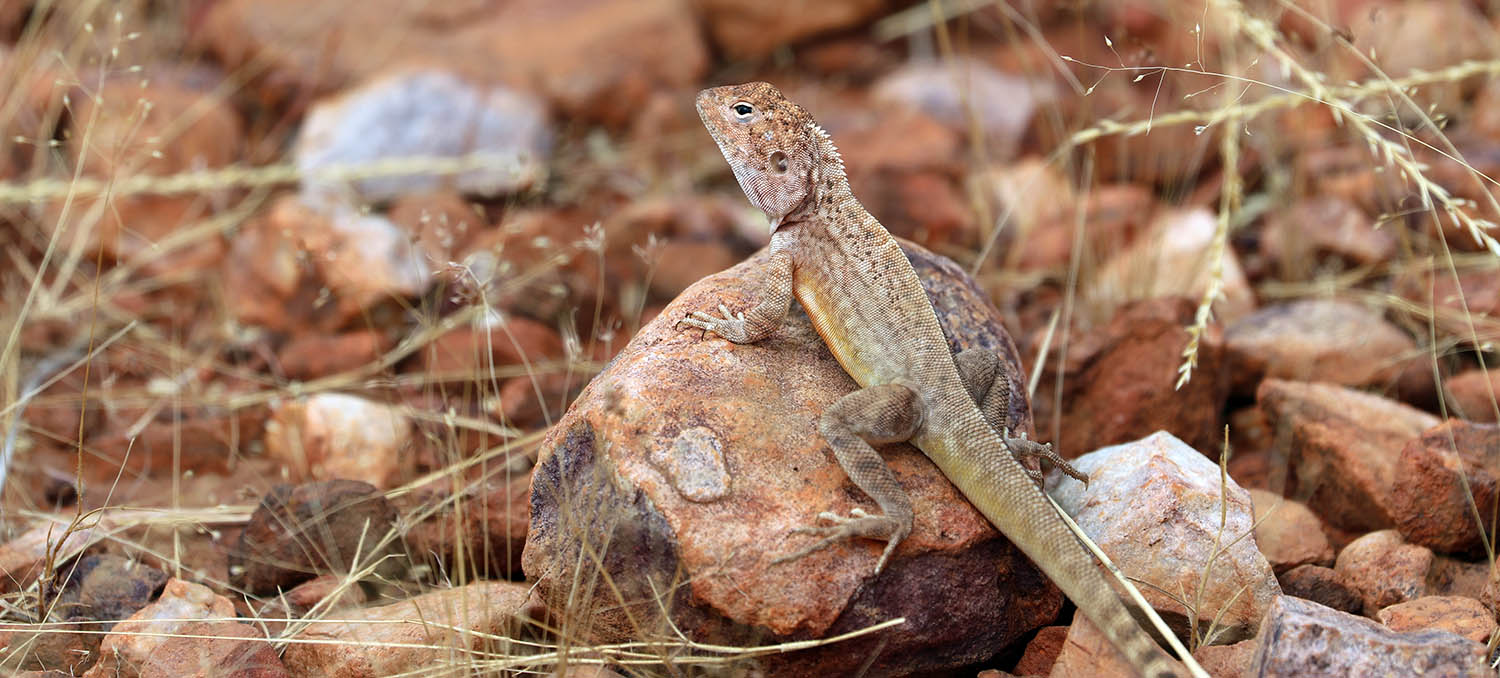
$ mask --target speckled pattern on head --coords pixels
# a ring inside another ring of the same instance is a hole
[[[1055,457],[1050,448],[1002,433],[1029,429],[1030,421],[1020,366],[992,356],[953,355],[912,266],[893,237],[863,207],[850,190],[841,159],[830,138],[803,108],[787,100],[774,86],[759,82],[706,89],[697,97],[697,109],[749,200],[770,217],[771,253],[759,284],[760,303],[739,313],[720,305],[720,316],[698,310],[680,321],[736,343],[752,343],[770,336],[781,324],[796,297],[835,357],[861,387],[827,408],[818,427],[844,472],[880,507],[879,515],[856,509],[849,517],[819,514],[834,525],[800,529],[824,538],[777,560],[793,559],[854,536],[885,540],[888,545],[873,569],[876,577],[912,527],[911,500],[872,444],[909,440],[926,454],[991,523],[1033,560],[1107,637],[1139,674],[1153,678],[1175,675],[1171,661],[1129,613],[1092,558],[1067,527],[1013,454]]]

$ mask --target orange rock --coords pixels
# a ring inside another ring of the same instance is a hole
[[[365,329],[330,335],[318,333],[298,334],[279,349],[277,356],[280,374],[290,379],[307,380],[347,371],[372,363],[378,359],[389,343],[379,330]]]
[[[488,228],[488,223],[474,207],[454,191],[436,191],[425,193],[406,193],[396,200],[388,214],[389,219],[410,234],[415,234],[424,253],[433,263],[434,268],[441,268],[445,262],[456,259],[459,252],[465,251],[467,245],[477,233]]]
[[[166,638],[145,660],[139,671],[140,678],[287,678],[288,674],[277,654],[275,646],[267,640],[260,630],[248,624],[229,621],[189,622],[176,631],[179,635]]]
[[[1369,265],[1386,261],[1395,254],[1397,243],[1392,228],[1377,229],[1372,218],[1347,200],[1332,196],[1321,196],[1296,203],[1276,213],[1266,224],[1260,244],[1262,254],[1276,262],[1283,274],[1293,273],[1302,276],[1313,272],[1318,263],[1317,255],[1328,253],[1340,256],[1357,265]]]
[[[1262,490],[1250,489],[1255,511],[1254,541],[1278,574],[1305,564],[1330,565],[1334,559],[1334,550],[1322,530],[1321,521],[1302,503]]]
[[[487,323],[488,327],[460,328],[442,335],[421,350],[423,369],[431,373],[468,375],[477,379],[486,379],[489,369],[538,362],[563,357],[562,340],[553,328],[524,316],[508,315],[502,319],[496,318]]]
[[[1016,675],[1049,675],[1066,640],[1069,630],[1068,626],[1048,626],[1040,629],[1027,645],[1023,654],[1012,672]]]
[[[404,536],[408,551],[418,558],[434,561],[447,572],[465,571],[482,578],[494,579],[512,577],[520,573],[522,551],[526,538],[530,516],[530,473],[497,473],[492,468],[490,476],[475,482],[466,483],[460,496],[454,499],[451,487],[426,487],[400,500],[402,514],[410,516],[424,516],[420,522],[411,526]]]
[[[1497,421],[1497,399],[1500,399],[1500,366],[1492,366],[1487,369],[1471,369],[1449,378],[1445,384],[1449,404],[1455,415],[1476,422],[1493,423]]]
[[[1348,386],[1386,386],[1394,382],[1416,360],[1425,368],[1426,360],[1418,357],[1417,343],[1403,330],[1385,319],[1380,312],[1356,303],[1332,299],[1305,299],[1265,307],[1230,325],[1225,332],[1226,348],[1237,393],[1251,394],[1262,377],[1313,382],[1326,382]]]
[[[265,444],[267,456],[285,465],[294,481],[343,479],[360,480],[382,488],[391,488],[406,480],[414,470],[409,449],[414,444],[412,423],[407,416],[393,406],[339,393],[321,393],[306,398],[281,404],[266,425]]]
[[[1484,644],[1496,630],[1497,626],[1493,613],[1478,600],[1459,596],[1425,596],[1417,599],[1383,608],[1378,612],[1377,619],[1391,629],[1400,632],[1434,629],[1448,631]]]
[[[117,624],[100,645],[100,660],[85,676],[89,678],[109,678],[140,675],[137,671],[175,634],[183,633],[183,628],[197,620],[234,617],[234,607],[230,601],[202,585],[175,578],[168,581],[160,597],[154,602],[138,611],[128,619]]]
[[[770,563],[807,542],[789,530],[810,523],[820,511],[876,510],[873,503],[852,487],[815,430],[824,407],[855,387],[801,313],[794,313],[775,336],[758,344],[739,346],[673,324],[693,309],[747,306],[764,251],[743,264],[694,284],[638,333],[584,392],[545,440],[532,483],[532,518],[522,565],[552,609],[591,619],[591,639],[622,638],[658,617],[661,586],[686,585],[668,609],[684,632],[697,639],[725,639],[753,631],[764,643],[792,637],[820,637],[895,616],[908,617],[901,633],[881,638],[884,647],[871,671],[880,673],[964,665],[974,653],[989,653],[1056,615],[1059,601],[1045,580],[961,496],[931,463],[910,445],[887,445],[883,452],[915,504],[915,528],[879,577],[868,578],[883,545],[865,539],[839,543],[790,563]],[[988,346],[1018,363],[993,311],[956,264],[905,244],[955,346]],[[856,641],[773,658],[766,671],[779,675],[836,675],[861,666],[875,647]],[[584,542],[602,546],[603,561],[574,576]],[[915,651],[941,644],[943,652]],[[941,622],[927,614],[942,608]]]
[[[1353,541],[1339,553],[1334,569],[1343,581],[1359,594],[1363,603],[1363,614],[1373,617],[1381,608],[1422,597],[1425,593],[1426,581],[1433,562],[1433,552],[1426,547],[1405,543],[1396,530],[1383,530],[1367,534]]]
[[[1440,423],[1435,416],[1382,397],[1331,384],[1293,382],[1267,378],[1259,387],[1257,398],[1268,419],[1274,438],[1288,457],[1285,495],[1302,500],[1328,523],[1348,529],[1367,530],[1392,526],[1393,489],[1397,481],[1396,471],[1403,447],[1412,439]]]
[[[1500,426],[1450,420],[1404,445],[1395,471],[1398,482],[1394,483],[1391,510],[1396,526],[1407,541],[1429,547],[1439,552],[1475,556],[1484,554],[1484,543],[1494,543],[1494,531],[1481,525],[1474,515],[1489,516],[1500,510]]]

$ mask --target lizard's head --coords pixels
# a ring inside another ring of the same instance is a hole
[[[811,117],[799,106],[785,98],[774,86],[762,81],[705,89],[697,96],[697,109],[707,129],[716,142],[749,200],[770,217],[773,231],[806,201],[813,188],[821,151],[819,133]]]

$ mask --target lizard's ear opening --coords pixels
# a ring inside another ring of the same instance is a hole
[[[776,174],[783,174],[787,172],[789,167],[787,155],[782,151],[778,150],[771,153],[769,157],[769,166],[772,172]]]

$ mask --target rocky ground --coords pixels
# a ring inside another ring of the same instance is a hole
[[[1500,270],[1495,179],[1500,175],[1500,7],[1491,0],[992,2],[653,0],[69,0],[0,0],[0,446],[0,672],[34,676],[735,675],[1129,675],[1096,630],[911,447],[884,450],[917,508],[916,528],[880,577],[869,577],[881,545],[853,541],[784,565],[771,562],[803,542],[789,532],[818,514],[874,506],[846,480],[816,433],[816,415],[853,386],[801,315],[764,344],[736,347],[672,325],[688,311],[748,304],[767,224],[746,202],[691,106],[699,87],[764,78],[812,111],[840,146],[857,196],[905,244],[955,348],[1017,346],[1034,387],[1032,437],[1053,442],[1092,482],[1049,477],[1048,491],[1127,575],[1212,676],[1491,675],[1500,591],[1493,546],[1500,499]]]

